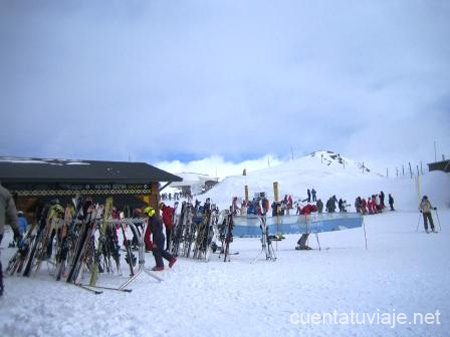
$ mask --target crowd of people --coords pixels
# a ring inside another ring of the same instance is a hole
[[[182,198],[186,199],[188,198],[192,198],[192,196],[190,193],[186,192],[177,192],[173,193],[163,193],[160,195],[161,199],[161,200],[166,201],[166,200],[170,201],[175,200],[173,201],[178,201]]]
[[[359,196],[355,199],[355,208],[357,212],[365,215],[368,214],[374,214],[383,212],[386,208],[385,201],[385,195],[383,191],[378,194],[373,194],[366,199]],[[391,211],[395,211],[394,206],[394,200],[393,196],[389,193],[388,200],[389,205]]]
[[[304,214],[313,206],[313,212],[324,213],[333,213],[338,212],[343,213],[347,212],[352,205],[342,198],[338,198],[334,195],[327,199],[325,203],[318,197],[315,188],[307,190],[307,198],[301,198],[294,202],[292,195],[287,194],[280,202],[273,201],[269,207],[269,200],[264,193],[257,193],[253,199],[248,201],[239,201],[237,197],[234,197],[232,203],[232,210],[233,214],[247,215],[245,214],[262,215],[268,214],[271,208],[271,216],[279,216],[290,215],[295,209],[295,215]],[[364,215],[380,213],[386,210],[385,199],[385,195],[383,191],[378,194],[373,194],[366,199],[359,196],[355,199],[354,205],[356,212]],[[388,203],[391,211],[395,211],[394,204],[394,198],[390,193],[388,196]]]

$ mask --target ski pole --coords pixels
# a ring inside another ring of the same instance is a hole
[[[441,226],[439,216],[437,210],[438,209],[435,209],[436,215],[438,222],[439,228],[439,232],[441,232]]]
[[[419,213],[418,224],[417,225],[416,232],[418,232],[420,223],[421,215],[423,214]]]

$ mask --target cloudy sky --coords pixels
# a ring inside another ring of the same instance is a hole
[[[213,165],[254,160],[266,165],[266,156],[283,159],[321,149],[333,150],[356,160],[396,164],[433,160],[435,140],[438,154],[450,155],[450,0],[342,0],[330,1],[278,0],[182,0],[74,1],[0,0],[0,155],[112,160],[132,160],[181,164],[212,157]]]

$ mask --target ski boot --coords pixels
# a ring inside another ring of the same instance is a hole
[[[172,267],[177,261],[177,260],[174,256],[169,262],[169,268],[173,268]]]
[[[312,248],[308,246],[305,245],[303,246],[298,245],[294,248],[297,250],[312,250]]]

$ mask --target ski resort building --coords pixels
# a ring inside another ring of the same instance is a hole
[[[442,171],[448,173],[450,173],[450,160],[443,160],[441,161],[428,164],[429,170],[430,171]]]
[[[185,194],[191,195],[195,195],[203,193],[207,191],[213,187],[218,183],[218,178],[214,178],[206,174],[194,173],[188,172],[188,173],[184,172],[182,173],[178,173],[177,176],[181,177],[183,181],[176,182],[172,182],[169,186],[178,190]]]
[[[178,182],[183,179],[146,163],[132,162],[97,161],[75,160],[4,157],[0,157],[0,182],[13,194],[18,209],[27,213],[30,219],[37,206],[58,198],[62,204],[67,204],[75,195],[90,196],[96,202],[103,203],[107,197],[112,196],[114,200],[114,206],[126,212],[131,210],[135,207],[141,207],[145,205],[151,205],[156,208],[159,201],[160,182]]]

